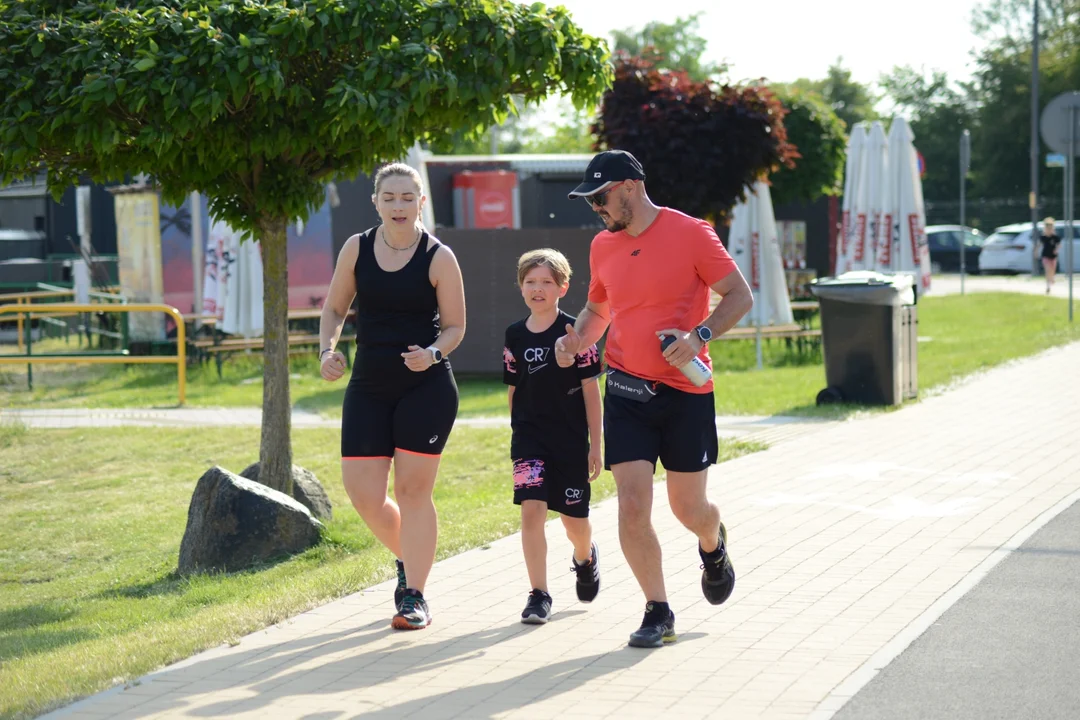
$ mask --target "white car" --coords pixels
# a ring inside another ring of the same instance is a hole
[[[1031,222],[1000,226],[987,239],[978,258],[979,273],[1031,273],[1039,262],[1038,257],[1041,246],[1033,247]],[[1064,221],[1056,221],[1055,232],[1062,240],[1058,254],[1058,272],[1066,272],[1068,255],[1065,245],[1065,234],[1066,226]],[[1080,221],[1073,221],[1073,272],[1080,272]],[[1042,230],[1041,220],[1039,226],[1039,235]]]

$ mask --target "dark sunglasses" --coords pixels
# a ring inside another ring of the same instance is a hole
[[[585,197],[587,202],[594,207],[604,207],[607,203],[609,193],[622,184],[621,182],[604,191],[604,192]]]

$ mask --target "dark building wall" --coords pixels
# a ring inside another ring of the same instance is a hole
[[[336,182],[339,203],[337,207],[331,207],[331,230],[333,241],[333,257],[335,262],[342,246],[351,235],[362,232],[380,223],[371,198],[374,188],[372,178],[360,173],[354,180]]]
[[[58,204],[49,196],[46,201],[46,231],[49,236],[49,252],[59,254],[71,254],[79,252],[79,242],[76,209],[75,188],[68,188]],[[115,206],[113,197],[103,185],[90,184],[91,241],[95,254],[117,254],[117,231],[115,217]]]
[[[455,372],[461,374],[500,373],[505,329],[511,323],[529,314],[516,283],[517,259],[526,251],[543,247],[553,247],[567,256],[573,270],[568,293],[560,302],[560,308],[575,316],[586,303],[589,278],[588,254],[594,232],[580,229],[555,231],[543,229],[505,230],[469,230],[445,229],[440,232],[440,239],[453,249],[462,271],[467,311],[467,328],[463,342],[450,357]]]
[[[826,277],[832,274],[833,263],[830,254],[831,238],[835,238],[835,210],[829,207],[837,202],[835,198],[824,197],[812,203],[803,203],[780,205],[773,207],[776,221],[799,220],[806,222],[807,266],[815,270],[819,278]]]
[[[32,232],[45,230],[45,196],[26,196],[24,197],[0,197],[0,229],[18,229]]]

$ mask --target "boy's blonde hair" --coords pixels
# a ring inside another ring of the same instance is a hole
[[[567,284],[572,274],[570,265],[566,257],[557,250],[549,248],[542,248],[527,252],[519,258],[517,271],[518,285],[522,285],[527,274],[537,267],[545,267],[549,268],[556,283],[561,286]]]

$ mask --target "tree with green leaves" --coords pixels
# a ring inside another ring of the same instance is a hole
[[[843,174],[846,158],[847,136],[842,122],[829,105],[817,94],[774,84],[772,88],[787,111],[783,121],[788,141],[795,147],[794,168],[783,166],[770,176],[771,194],[774,204],[797,203],[811,203],[823,196],[838,195],[842,190]]]
[[[870,89],[865,85],[853,80],[851,71],[843,67],[843,58],[838,58],[836,62],[829,67],[825,78],[817,80],[801,78],[790,84],[793,89],[816,93],[828,103],[839,118],[843,121],[848,132],[858,122],[876,119],[874,108],[875,99]]]
[[[260,481],[285,492],[291,491],[290,397],[288,372],[286,224],[307,215],[323,201],[324,184],[402,157],[415,142],[460,131],[475,134],[506,119],[512,95],[534,104],[553,92],[567,92],[580,108],[595,101],[610,81],[606,43],[581,32],[563,7],[523,6],[506,0],[157,0],[19,0],[0,1],[0,184],[33,175],[46,166],[50,190],[56,195],[86,175],[99,183],[149,173],[167,201],[178,204],[191,190],[206,193],[212,214],[261,241],[264,267],[265,358]]]
[[[633,153],[646,169],[649,194],[656,202],[717,223],[726,221],[737,200],[744,199],[747,187],[784,165],[791,168],[795,151],[789,143],[783,121],[786,110],[772,92],[764,86],[716,86],[707,82],[693,82],[686,73],[660,70],[647,58],[623,57],[617,62],[613,87],[604,95],[600,116],[593,128],[601,149],[621,149]]]
[[[972,135],[972,180],[975,194],[996,198],[1026,196],[1030,189],[1031,26],[1032,16],[1030,0],[989,0],[976,8],[973,22],[976,32],[989,43],[977,56],[972,90],[977,116],[977,126]],[[1040,103],[1043,108],[1058,94],[1080,88],[1080,0],[1040,0]],[[1058,198],[1062,193],[1061,172],[1041,172],[1040,193],[1045,197]]]
[[[926,174],[923,180],[923,196],[930,200],[953,199],[959,194],[959,152],[960,138],[964,129],[973,130],[976,126],[975,108],[970,98],[970,87],[951,84],[944,72],[936,71],[926,74],[905,65],[880,78],[879,85],[898,111],[908,119],[915,138],[915,144],[926,160]]]
[[[699,19],[702,13],[698,12],[685,18],[677,17],[672,23],[654,22],[649,23],[639,30],[629,29],[613,32],[614,50],[625,52],[628,56],[642,57],[651,56],[658,68],[664,70],[682,70],[693,80],[698,82],[710,79],[716,79],[727,71],[727,65],[720,63],[710,63],[702,59],[709,41],[698,33]]]

